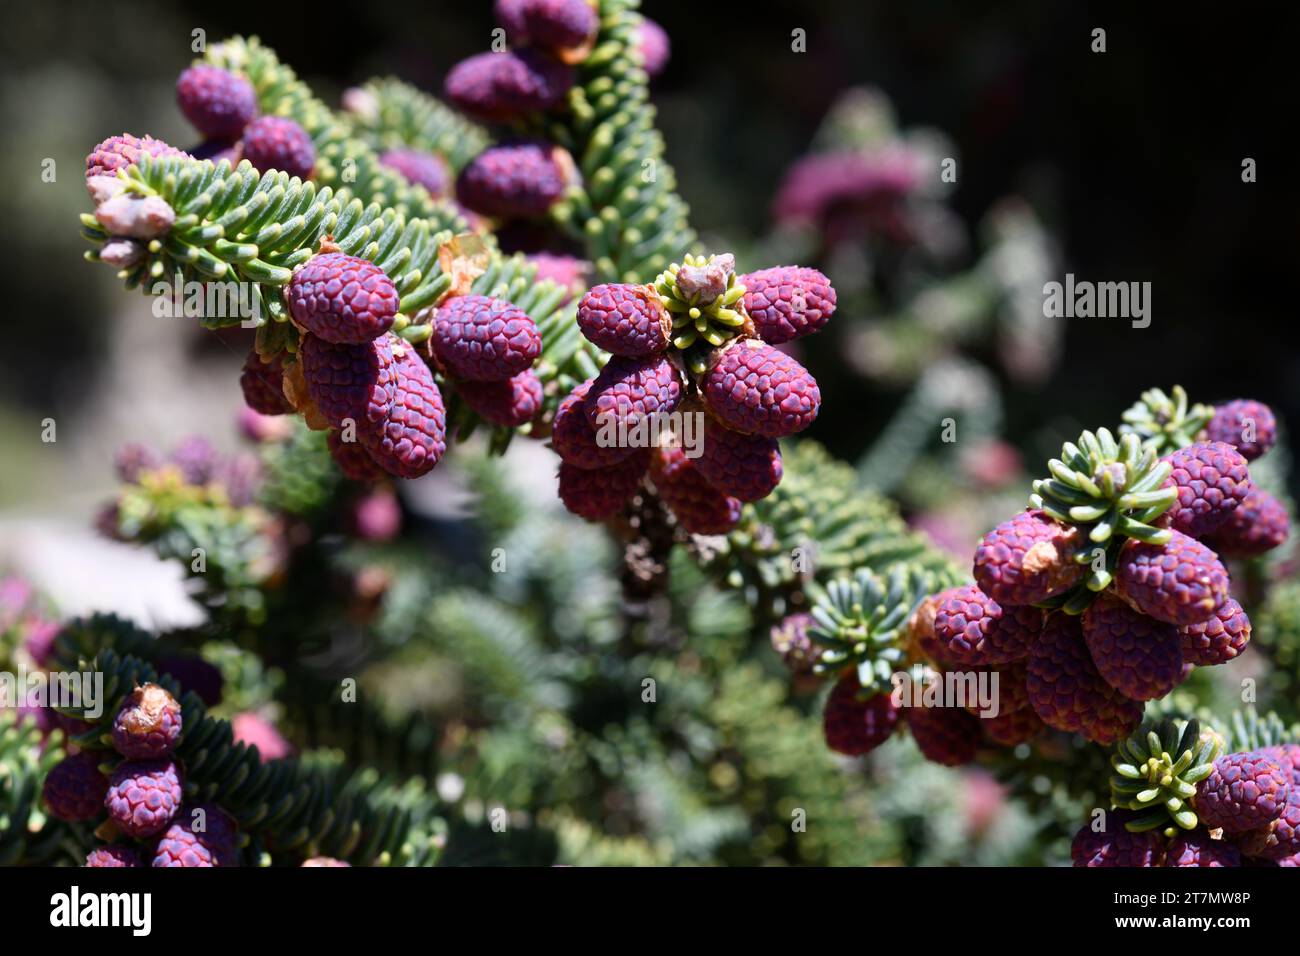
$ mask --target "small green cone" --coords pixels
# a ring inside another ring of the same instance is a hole
[[[1120,742],[1111,758],[1112,774],[1110,782],[1112,803],[1116,808],[1134,810],[1137,816],[1126,823],[1127,829],[1136,832],[1159,829],[1167,836],[1173,836],[1180,830],[1193,830],[1199,822],[1192,804],[1197,784],[1209,776],[1222,747],[1222,737],[1207,729],[1203,734],[1198,720],[1185,721],[1167,717],[1157,721],[1147,720],[1128,738]]]
[[[1214,407],[1200,403],[1189,405],[1186,391],[1180,385],[1174,385],[1169,395],[1156,387],[1143,392],[1139,400],[1122,414],[1121,435],[1135,434],[1146,448],[1158,455],[1165,455],[1196,442],[1214,414]]]
[[[837,673],[849,665],[856,666],[861,686],[874,691],[890,688],[893,674],[900,669],[907,657],[906,641],[909,618],[918,603],[936,588],[935,575],[907,562],[898,562],[887,576],[861,568],[853,577],[833,580],[823,590],[819,589],[811,611],[814,621],[808,632],[810,638],[825,649],[815,673]]]
[[[744,330],[748,320],[742,309],[737,308],[746,290],[738,281],[735,271],[735,258],[730,253],[699,257],[688,253],[681,263],[674,263],[658,276],[654,285],[673,320],[673,345],[680,350],[689,349],[698,344],[704,344],[711,348],[721,346]]]
[[[1066,442],[1059,458],[1048,461],[1049,478],[1035,480],[1030,503],[1058,522],[1079,527],[1093,547],[1082,548],[1074,560],[1092,567],[1082,583],[1054,604],[1073,614],[1083,613],[1095,595],[1110,585],[1121,546],[1130,538],[1153,544],[1163,544],[1171,538],[1170,530],[1157,527],[1152,523],[1175,503],[1178,491],[1173,487],[1162,487],[1172,468],[1151,449],[1144,447],[1136,434],[1125,434],[1118,442],[1106,428],[1083,432],[1077,443]]]

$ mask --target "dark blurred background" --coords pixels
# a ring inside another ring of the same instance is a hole
[[[1142,388],[1182,383],[1205,401],[1245,394],[1271,402],[1291,425],[1300,420],[1300,361],[1290,287],[1297,244],[1297,183],[1286,150],[1294,120],[1290,15],[1282,5],[1201,8],[1167,3],[1109,7],[1083,3],[834,0],[830,2],[744,4],[646,3],[645,12],[665,25],[674,45],[671,65],[655,87],[660,120],[696,228],[707,235],[752,236],[768,227],[771,197],[787,166],[803,152],[836,93],[867,83],[891,96],[901,126],[932,126],[952,137],[961,160],[952,206],[972,226],[997,198],[1016,192],[1032,201],[1079,279],[1152,282],[1153,323],[1141,331],[1115,319],[1069,319],[1062,366],[1041,388],[1007,383],[1006,430],[1012,440],[1052,422],[1113,423]],[[75,217],[89,208],[81,182],[84,154],[98,140],[124,130],[193,145],[172,99],[175,76],[191,60],[191,30],[202,28],[211,42],[231,33],[256,33],[332,104],[344,87],[374,75],[396,75],[435,93],[452,63],[487,46],[493,24],[489,3],[361,4],[334,12],[298,4],[52,3],[12,11],[3,39],[3,163],[7,314],[0,379],[0,502],[12,509],[69,490],[112,483],[105,451],[135,428],[174,433],[203,429],[186,409],[221,405],[222,423],[239,401],[234,377],[168,376],[175,363],[233,365],[237,351],[191,337],[159,352],[153,340],[163,333],[141,297],[126,301],[109,271],[85,266]],[[823,348],[810,362],[831,399],[812,434],[849,459],[861,454],[899,396],[836,383],[852,375]],[[38,422],[48,414],[67,426],[71,447],[40,446]],[[1107,53],[1090,52],[1092,28],[1107,29]],[[808,53],[791,53],[791,29],[806,29]],[[1258,183],[1241,182],[1242,158],[1258,161]],[[44,158],[57,161],[55,183],[40,177]],[[114,337],[121,321],[135,331]]]

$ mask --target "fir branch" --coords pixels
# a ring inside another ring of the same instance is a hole
[[[805,716],[787,702],[786,683],[763,673],[757,663],[752,661],[722,671],[714,700],[709,705],[710,720],[717,727],[724,747],[735,752],[734,764],[745,773],[739,797],[751,817],[754,840],[761,842],[766,852],[799,863],[815,865],[866,865],[880,861],[879,833],[873,833],[867,814],[860,814],[854,781],[840,771],[831,752],[825,747],[818,715]],[[803,811],[804,829],[793,829],[797,811]]]
[[[443,728],[440,723],[421,711],[413,710],[402,715],[391,715],[370,703],[372,695],[363,692],[356,703],[342,704],[338,698],[338,682],[329,683],[297,668],[288,668],[283,688],[276,693],[275,702],[282,707],[284,716],[280,723],[287,737],[307,750],[326,750],[341,753],[351,765],[365,766],[397,779],[420,777],[430,779],[444,766],[439,746]]]
[[[864,484],[886,494],[894,492],[903,483],[912,467],[934,440],[937,430],[945,418],[953,416],[962,442],[973,442],[999,433],[1002,422],[1002,405],[993,377],[980,366],[957,358],[947,358],[926,368],[891,419],[858,462],[859,475]]]
[[[285,545],[281,523],[274,513],[255,504],[232,505],[220,476],[201,484],[189,484],[178,468],[168,465],[142,469],[133,481],[124,483],[107,514],[111,516],[113,538],[151,548],[160,558],[178,564],[194,598],[207,610],[211,618],[232,629],[261,624],[267,618],[267,595],[283,565]],[[340,478],[325,449],[324,436],[302,427],[283,443],[269,443],[261,447],[269,481],[258,492],[273,502],[306,509],[319,508],[321,497],[331,498],[337,491]],[[310,442],[319,446],[309,450],[303,446]]]
[[[103,646],[113,641],[114,622],[106,622],[109,637],[92,657],[73,652],[79,644],[95,644],[100,621],[95,618],[83,623],[80,643],[60,638],[57,648],[59,664],[65,668],[104,674],[104,700],[115,703],[133,687],[145,682],[159,682],[182,701],[184,732],[174,754],[183,765],[186,797],[192,801],[214,801],[235,818],[244,834],[277,863],[323,854],[373,865],[418,865],[432,862],[438,849],[433,833],[438,802],[417,778],[396,786],[372,769],[344,770],[338,754],[310,753],[301,758],[263,762],[256,749],[235,741],[229,722],[210,717],[205,706],[193,692],[182,694],[173,678],[159,675],[150,663]],[[74,739],[83,745],[99,744],[116,709],[108,705],[92,729]],[[69,715],[86,720],[86,713],[70,710]]]
[[[568,696],[549,670],[553,662],[543,653],[535,626],[522,611],[473,590],[443,590],[436,595],[426,615],[427,640],[467,670],[468,683],[474,700],[485,701],[507,719],[526,719],[538,710],[562,707]]]
[[[490,135],[481,127],[469,121],[435,98],[400,80],[390,77],[374,79],[345,95],[346,118],[360,137],[364,139],[377,151],[404,147],[437,154],[447,160],[453,171],[458,171],[491,143]]]
[[[11,707],[0,707],[0,866],[31,865],[47,865],[64,855],[70,844],[75,846],[85,841],[76,835],[81,825],[65,824],[46,815],[41,806],[41,788],[46,774],[63,759],[62,731],[56,730],[45,740],[33,717],[19,712]]]
[[[247,76],[256,92],[261,113],[287,117],[300,124],[312,139],[316,153],[315,183],[404,215],[425,218],[457,233],[469,231],[466,222],[451,203],[431,197],[423,187],[409,183],[398,173],[380,164],[377,154],[364,140],[352,134],[351,123],[336,116],[287,65],[280,62],[273,51],[254,37],[246,38],[235,36],[209,47],[203,59],[209,64]]]
[[[264,443],[259,450],[262,477],[258,492],[258,502],[267,510],[312,520],[325,520],[330,516],[338,502],[338,496],[343,486],[343,478],[328,451],[326,432],[312,430],[296,422],[292,433],[285,441]]]
[[[600,28],[593,50],[578,68],[578,80],[569,95],[566,112],[540,120],[543,134],[572,153],[582,177],[582,185],[575,188],[551,211],[557,222],[585,242],[597,282],[649,282],[675,259],[693,248],[695,236],[688,223],[688,206],[676,193],[676,174],[666,161],[664,140],[654,124],[655,112],[649,100],[648,77],[640,65],[637,36],[641,16],[636,11],[638,0],[599,0]]]
[[[144,157],[124,173],[131,193],[160,197],[177,215],[166,235],[150,240],[142,260],[122,273],[128,289],[145,284],[147,293],[178,276],[185,282],[235,279],[255,284],[266,313],[279,323],[287,323],[287,312],[278,292],[292,277],[293,269],[314,255],[322,238],[329,235],[342,252],[371,260],[391,276],[401,297],[400,308],[407,319],[449,291],[452,279],[443,272],[438,259],[439,247],[452,238],[452,231],[439,221],[411,218],[374,204],[363,206],[361,201],[274,170],[260,175],[244,160],[234,170],[228,164],[173,158]],[[112,237],[93,215],[83,215],[83,234],[96,248],[87,257],[98,260],[98,249]],[[228,314],[205,317],[205,324],[220,328],[240,323],[245,317]],[[405,326],[400,318],[394,328]],[[265,325],[265,313],[257,323]]]
[[[266,47],[255,38],[232,37],[210,48],[205,59],[216,66],[241,72],[254,84],[262,112],[293,118],[312,136],[319,160],[312,182],[338,191],[340,200],[353,196],[391,211],[425,218],[434,226],[457,233],[469,232],[469,226],[452,203],[430,197],[422,187],[408,183],[401,175],[381,164],[371,142],[381,149],[398,141],[413,147],[439,152],[458,170],[487,144],[487,134],[434,99],[394,79],[373,81],[363,89],[377,99],[378,117],[370,123],[360,114],[340,119]],[[552,283],[535,281],[535,269],[521,259],[495,260],[495,239],[486,237],[499,274],[480,277],[473,291],[501,296],[506,288],[532,290],[536,300],[547,300],[547,307],[504,296],[526,311],[537,324],[545,346],[537,371],[544,384],[564,375],[560,389],[547,391],[550,406],[564,390],[596,373],[599,353],[577,333],[571,308],[562,304],[563,294]],[[462,408],[455,419],[466,436],[478,419]],[[510,433],[497,429],[497,446],[503,447]],[[404,312],[408,306],[405,291],[399,283]]]
[[[297,333],[289,319],[281,292],[296,268],[310,258],[327,235],[345,253],[369,259],[390,275],[401,297],[394,331],[416,342],[430,334],[427,309],[451,291],[451,277],[443,271],[439,250],[454,237],[440,222],[409,217],[373,204],[363,207],[359,201],[275,171],[260,175],[245,161],[237,167],[176,158],[157,160],[147,157],[124,173],[132,193],[162,198],[176,212],[176,221],[166,235],[149,241],[139,262],[119,272],[128,288],[141,287],[147,293],[171,294],[177,283],[213,283],[203,289],[229,289],[229,280],[253,283],[259,313],[251,319],[233,308],[205,309],[203,325],[219,328],[252,321],[259,326],[258,350],[266,354],[297,350]],[[543,353],[536,369],[544,384],[559,382],[546,393],[555,404],[564,389],[596,372],[595,351],[579,334],[563,290],[548,280],[536,281],[534,268],[519,256],[503,259],[489,252],[488,268],[472,285],[475,292],[507,297],[530,314],[544,339]],[[95,247],[86,256],[93,261],[112,236],[91,214],[82,216],[83,234]],[[466,434],[478,419],[462,407],[452,406],[455,419]],[[497,448],[504,447],[510,430],[498,429]]]
[[[714,795],[706,788],[692,784],[680,774],[674,773],[672,762],[659,755],[636,755],[623,770],[622,775],[639,795],[640,811],[651,839],[655,842],[671,839],[674,850],[673,862],[678,864],[703,862],[714,857],[728,844],[746,841],[750,835],[747,817],[739,807],[711,799]]]
[[[1252,613],[1253,628],[1252,641],[1270,664],[1272,669],[1268,680],[1261,683],[1267,692],[1269,705],[1281,710],[1285,718],[1292,720],[1300,719],[1300,580],[1287,580],[1274,585],[1258,614]]]
[[[701,557],[714,576],[729,587],[740,589],[761,619],[769,623],[804,602],[802,591],[811,581],[824,581],[849,570],[889,571],[893,565],[907,561],[919,571],[932,573],[938,589],[965,579],[951,560],[906,526],[894,503],[861,485],[852,467],[833,459],[820,445],[802,440],[786,450],[784,479],[767,498],[746,507],[738,524],[718,550],[702,552]]]
[[[1219,723],[1227,739],[1225,752],[1257,751],[1282,745],[1300,743],[1300,723],[1286,724],[1276,712],[1269,711],[1261,715],[1253,706],[1245,709],[1234,709],[1227,720]]]
[[[253,647],[244,649],[226,641],[205,643],[201,657],[218,666],[223,678],[219,709],[224,715],[273,703],[283,713],[276,726],[303,751],[326,750],[340,753],[352,763],[366,766],[398,779],[420,776],[431,778],[441,766],[438,742],[443,729],[426,715],[415,711],[393,715],[371,702],[379,696],[361,692],[354,703],[340,701],[338,680],[322,675],[297,658],[269,670],[264,661],[282,650],[274,644],[277,631],[289,626],[299,630],[316,626],[299,614],[283,612],[274,607],[266,624],[243,634]],[[176,631],[158,638],[113,615],[97,615],[64,623],[59,638],[59,655],[66,659],[92,658],[103,649],[144,661],[159,670],[178,646]],[[197,640],[216,629],[210,626],[200,630]],[[325,616],[332,610],[314,608]]]
[[[1085,741],[1078,735],[1050,732],[1031,747],[992,750],[987,754],[987,765],[1010,792],[1038,820],[1041,833],[1040,840],[1047,858],[1069,859],[1069,839],[1088,812],[1097,807],[1109,809],[1110,805],[1107,784],[1110,771],[1108,748]]]

